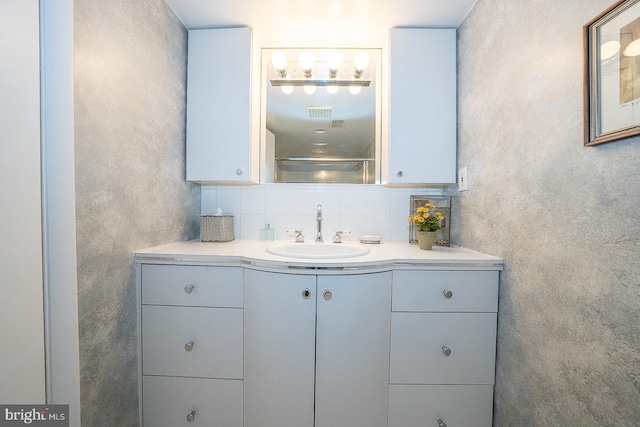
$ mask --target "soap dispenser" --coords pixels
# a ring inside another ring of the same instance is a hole
[[[275,232],[273,228],[270,228],[270,224],[265,224],[264,228],[260,230],[260,240],[263,241],[274,241],[275,237]]]

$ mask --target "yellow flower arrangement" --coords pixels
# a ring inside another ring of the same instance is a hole
[[[437,210],[433,204],[430,203],[426,203],[422,206],[418,207],[414,216],[408,218],[409,223],[413,222],[416,226],[416,230],[421,231],[434,232],[440,229],[442,222],[445,218],[443,214]]]

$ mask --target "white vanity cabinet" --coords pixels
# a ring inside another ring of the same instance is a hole
[[[141,314],[142,414],[144,427],[206,426],[211,427],[243,427],[243,316],[242,267],[225,267],[141,264],[140,271]]]
[[[498,271],[438,271],[397,269],[393,273],[393,302],[391,320],[390,386],[389,393],[389,427],[459,426],[490,427],[492,422],[498,292]]]
[[[246,269],[244,279],[245,377],[245,427],[387,427],[389,349],[392,272],[344,275],[313,275],[276,273]]]
[[[189,30],[188,37],[187,105],[186,140],[186,180],[204,183],[211,182],[244,183],[257,182],[258,177],[257,156],[252,152],[251,133],[251,29],[247,27],[236,28]]]
[[[389,33],[388,48],[388,71],[385,76],[385,95],[383,129],[383,183],[388,185],[445,184],[456,183],[457,104],[457,68],[456,29],[392,28]]]
[[[503,260],[456,246],[426,252],[399,241],[370,246],[369,255],[345,259],[307,260],[270,256],[258,241],[241,239],[226,243],[183,242],[137,251],[135,266],[139,293],[141,414],[143,427],[487,427],[492,425],[499,273]]]

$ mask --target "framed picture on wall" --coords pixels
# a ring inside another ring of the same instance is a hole
[[[584,78],[584,97],[585,147],[614,141],[640,134],[640,0],[623,0],[617,2],[584,26],[585,65]]]

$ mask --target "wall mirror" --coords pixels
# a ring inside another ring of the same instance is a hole
[[[381,96],[380,71],[381,49],[286,49],[264,48],[261,53],[261,79],[262,89],[261,112],[261,183],[329,183],[374,184],[380,182],[380,112]]]

